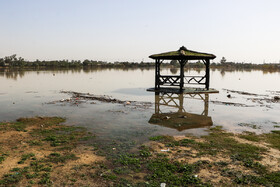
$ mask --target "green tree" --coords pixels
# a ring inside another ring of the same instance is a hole
[[[0,58],[0,66],[5,66],[4,59],[2,58]]]
[[[222,57],[221,61],[220,59],[221,64],[227,63],[226,62],[226,58],[224,57]]]
[[[86,66],[90,65],[90,61],[87,59],[83,61],[83,65]]]
[[[179,62],[176,60],[171,60],[170,62],[170,66],[171,65],[175,67],[178,67],[179,66]]]

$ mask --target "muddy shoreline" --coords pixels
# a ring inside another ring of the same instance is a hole
[[[245,132],[241,134],[228,133],[220,127],[209,128],[209,135],[200,137],[187,136],[168,136],[164,135],[151,137],[142,145],[127,152],[116,150],[115,143],[105,149],[100,145],[96,144],[95,135],[83,128],[62,124],[65,119],[57,117],[36,117],[34,118],[22,118],[14,122],[0,123],[0,131],[1,135],[0,144],[0,186],[7,186],[17,185],[26,186],[66,186],[70,185],[79,186],[83,185],[96,186],[158,186],[166,184],[168,186],[183,186],[190,185],[194,186],[209,185],[254,185],[271,186],[280,184],[280,130],[275,130],[268,134],[257,135],[253,133]]]

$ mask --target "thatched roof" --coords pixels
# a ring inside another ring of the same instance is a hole
[[[168,52],[157,54],[156,54],[149,56],[150,58],[154,59],[158,59],[175,60],[179,60],[181,59],[190,60],[209,59],[213,59],[217,57],[216,56],[212,54],[204,53],[188,50],[186,47],[182,46],[179,50],[175,51]]]

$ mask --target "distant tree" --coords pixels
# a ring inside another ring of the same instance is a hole
[[[226,58],[224,57],[222,57],[221,61],[220,59],[221,64],[227,63],[226,62]]]
[[[86,66],[90,65],[90,61],[87,59],[83,61],[83,65]]]
[[[2,58],[0,58],[0,66],[5,66],[4,59]]]
[[[178,68],[170,68],[170,72],[173,74],[176,74],[178,72]]]
[[[176,60],[171,60],[170,65],[171,65],[175,67],[179,66],[179,62]]]
[[[6,66],[9,65],[7,66],[12,66],[16,65],[16,63],[18,59],[16,58],[16,54],[13,55],[4,57],[4,65]]]

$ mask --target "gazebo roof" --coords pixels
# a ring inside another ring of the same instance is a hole
[[[175,51],[168,52],[157,54],[156,54],[149,56],[150,58],[155,59],[175,60],[183,60],[183,59],[187,60],[191,60],[208,59],[212,59],[216,58],[216,56],[212,54],[204,53],[188,50],[186,47],[182,46],[179,50]]]

